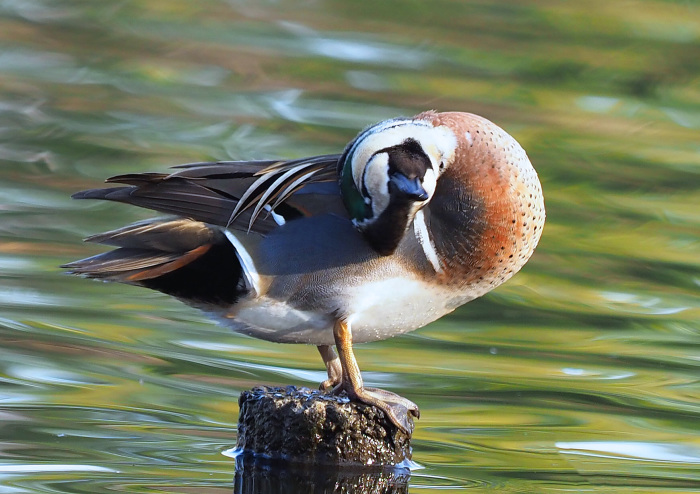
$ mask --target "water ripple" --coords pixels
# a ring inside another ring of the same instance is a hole
[[[555,442],[556,447],[560,448],[563,453],[605,457],[622,459],[700,464],[700,448],[682,444],[656,443],[627,441],[584,441],[580,442]]]
[[[15,474],[43,473],[58,472],[102,472],[119,473],[119,471],[114,469],[99,466],[89,465],[61,464],[5,464],[0,466],[0,473]]]

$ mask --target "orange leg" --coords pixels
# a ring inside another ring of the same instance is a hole
[[[341,372],[341,379],[334,390],[334,394],[345,390],[351,399],[357,401],[380,408],[394,424],[408,434],[412,431],[412,423],[409,419],[409,414],[417,418],[420,414],[417,405],[409,400],[391,392],[375,388],[368,388],[364,387],[359,367],[355,358],[352,346],[352,334],[350,326],[346,321],[338,320],[334,326],[334,334]]]

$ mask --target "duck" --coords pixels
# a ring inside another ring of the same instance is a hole
[[[130,204],[166,214],[84,239],[115,248],[62,266],[74,275],[144,287],[171,295],[237,332],[271,342],[317,345],[328,376],[319,388],[381,409],[395,427],[409,434],[420,411],[415,403],[391,391],[365,386],[352,345],[386,339],[423,327],[497,287],[517,273],[534,253],[545,223],[544,199],[538,175],[520,144],[502,128],[475,113],[429,111],[410,117],[391,118],[363,129],[340,153],[286,160],[200,162],[176,166],[167,173],[154,172],[123,174],[105,180],[118,185],[81,191],[71,196],[76,199],[96,199]]]

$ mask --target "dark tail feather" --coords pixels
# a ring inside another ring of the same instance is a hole
[[[141,173],[116,176],[107,180],[108,183],[123,183],[129,185],[106,188],[91,189],[78,192],[71,196],[75,199],[98,199],[124,203],[217,225],[255,231],[264,234],[278,226],[272,217],[259,218],[251,229],[249,225],[252,211],[245,211],[232,222],[232,214],[239,200],[238,196],[216,188],[227,181],[223,179],[190,178],[158,173]],[[256,178],[248,171],[248,182]]]
[[[90,237],[85,240],[119,247],[114,250],[88,258],[72,262],[62,266],[74,274],[106,281],[114,281],[142,286],[160,291],[192,303],[204,303],[224,305],[234,304],[246,291],[242,270],[234,248],[222,233],[202,223],[189,220],[168,220],[158,219],[134,224],[112,231]]]

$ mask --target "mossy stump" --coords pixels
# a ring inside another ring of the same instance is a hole
[[[243,392],[239,399],[240,412],[239,416],[237,450],[242,453],[305,464],[330,464],[344,466],[396,466],[411,458],[410,436],[399,429],[387,419],[384,412],[373,406],[352,402],[343,394],[336,396],[317,390],[292,386],[284,387],[268,387],[264,386]]]

